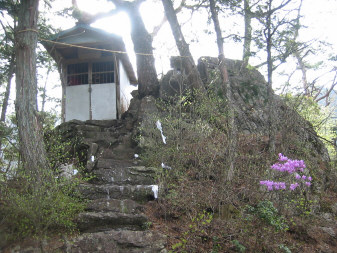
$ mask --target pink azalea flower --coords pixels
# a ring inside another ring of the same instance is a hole
[[[292,192],[293,191],[300,185],[297,183],[293,184],[291,184],[289,188]]]

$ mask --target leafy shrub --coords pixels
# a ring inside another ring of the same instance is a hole
[[[335,120],[331,116],[335,108],[333,107],[323,107],[318,104],[314,99],[310,97],[300,96],[294,96],[290,94],[286,94],[284,98],[287,105],[296,110],[302,117],[310,122],[319,136],[323,138],[321,139],[324,143],[329,152],[330,157],[335,159],[337,156],[336,151],[336,147],[335,142],[337,137],[336,124]]]
[[[21,173],[19,177],[14,179],[9,180],[1,185],[1,201],[0,212],[2,215],[2,222],[7,234],[7,240],[11,240],[29,236],[44,237],[51,231],[63,231],[72,232],[76,227],[74,220],[76,215],[84,209],[85,205],[76,190],[78,183],[77,181],[60,178],[55,178],[51,172],[46,170],[43,173],[41,184],[37,184],[31,177]]]
[[[278,198],[279,202],[284,202],[279,204],[279,206],[284,206],[293,213],[296,211],[299,215],[306,214],[310,214],[312,201],[309,198],[310,187],[312,183],[312,178],[309,174],[307,167],[303,160],[292,160],[285,156],[280,153],[279,156],[278,162],[274,164],[269,169],[274,172],[274,177],[277,178],[277,181],[272,180],[268,180],[260,181],[260,185],[265,185],[269,193],[273,191],[277,193]]]
[[[279,247],[284,253],[291,253],[291,251],[286,245],[282,244],[280,244]]]
[[[210,229],[211,222],[213,221],[213,215],[204,211],[203,213],[199,213],[196,217],[192,217],[190,222],[186,231],[182,233],[181,237],[178,240],[178,242],[172,245],[171,248],[174,252],[195,252],[199,250],[196,246],[197,244],[206,242],[211,241],[209,237]],[[217,238],[212,238],[213,248],[221,248],[220,244],[217,243]]]
[[[278,211],[274,206],[272,202],[270,201],[265,200],[258,203],[256,207],[248,206],[246,209],[247,213],[252,214],[263,221],[267,224],[275,228],[276,231],[285,231],[289,228],[286,222],[284,217],[280,216]]]
[[[234,247],[236,252],[238,252],[242,253],[246,252],[246,247],[239,242],[238,240],[233,240],[232,243]]]

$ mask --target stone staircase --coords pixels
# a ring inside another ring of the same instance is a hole
[[[84,197],[90,201],[84,212],[79,215],[77,222],[81,234],[75,238],[67,241],[64,251],[73,253],[88,252],[131,252],[165,252],[166,237],[149,229],[149,221],[145,214],[143,204],[150,200],[154,200],[157,194],[157,187],[154,180],[155,169],[140,166],[134,157],[135,151],[131,137],[131,127],[124,121],[118,120],[110,121],[89,121],[85,122],[75,121],[68,123],[68,135],[72,130],[72,135],[81,136],[81,145],[87,146],[87,170],[93,175],[93,179],[80,185],[80,191]]]

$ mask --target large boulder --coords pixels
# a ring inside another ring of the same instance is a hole
[[[239,133],[248,135],[257,134],[263,136],[268,136],[269,123],[268,122],[268,110],[267,83],[261,73],[255,69],[247,67],[242,61],[226,59],[226,65],[232,90],[235,114],[235,118]],[[329,156],[327,150],[310,123],[302,118],[298,113],[291,108],[289,108],[280,96],[274,94],[273,113],[275,116],[275,120],[274,124],[277,129],[277,140],[281,145],[287,142],[293,142],[294,149],[297,143],[299,147],[304,147],[313,156],[318,158],[322,161],[329,162]],[[198,62],[198,68],[200,72],[201,78],[204,82],[206,87],[212,88],[221,86],[221,78],[217,67],[218,59],[210,57],[201,57]]]

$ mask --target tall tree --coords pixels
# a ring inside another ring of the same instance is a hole
[[[15,36],[16,58],[17,62],[16,67],[16,112],[19,135],[20,143],[20,151],[25,171],[31,174],[37,182],[41,182],[41,175],[40,171],[48,168],[48,165],[44,143],[42,129],[37,112],[37,89],[36,66],[36,50],[38,35],[37,27],[38,15],[38,10],[39,0],[24,0],[19,3],[18,27]]]
[[[137,74],[138,78],[138,90],[141,97],[148,95],[152,95],[157,97],[159,93],[159,84],[156,70],[155,65],[155,61],[153,53],[152,40],[152,36],[148,32],[145,27],[143,20],[139,11],[140,4],[146,0],[137,0],[133,2],[118,0],[110,0],[115,4],[117,8],[127,11],[129,15],[131,23],[131,37],[134,45],[134,49],[136,54]]]
[[[15,2],[9,1],[4,1],[0,3],[0,10],[6,12],[8,16],[10,16],[12,25],[8,22],[5,23],[5,20],[0,20],[0,24],[4,32],[4,36],[1,41],[3,45],[0,50],[0,54],[4,64],[1,70],[5,76],[4,81],[6,84],[6,88],[2,104],[0,120],[2,122],[6,122],[7,109],[8,107],[12,80],[14,76],[15,70],[15,63],[16,63],[15,59],[14,38],[14,31],[17,25],[17,6]],[[1,139],[0,141],[0,151],[1,149]]]
[[[170,25],[177,47],[182,58],[183,66],[184,71],[187,76],[187,80],[189,84],[192,87],[203,92],[205,91],[205,88],[195,64],[187,43],[182,32],[171,0],[162,0],[166,16]]]
[[[225,62],[225,57],[223,43],[223,39],[217,10],[215,0],[209,0],[210,5],[211,17],[213,21],[214,27],[216,33],[218,50],[219,54],[219,70],[221,75],[222,83],[226,90],[226,96],[228,112],[228,116],[227,120],[228,124],[228,156],[227,156],[229,167],[227,174],[227,180],[232,180],[234,173],[234,166],[236,154],[236,146],[237,128],[235,123],[235,119],[233,103],[233,99],[231,87]]]
[[[275,0],[267,0],[264,5],[258,6],[257,18],[262,25],[262,42],[259,42],[260,46],[266,51],[267,77],[267,86],[268,108],[269,134],[269,141],[268,145],[270,153],[274,154],[276,149],[275,144],[276,132],[276,128],[274,110],[274,94],[272,86],[273,82],[273,71],[280,65],[275,65],[276,61],[281,62],[278,64],[284,63],[286,58],[293,54],[292,47],[288,47],[287,38],[292,37],[293,31],[291,28],[295,21],[287,16],[291,13],[287,10],[286,13],[277,13],[294,0],[282,0],[280,4],[275,7],[274,8]],[[275,58],[273,54],[273,48],[278,54]]]
[[[301,26],[301,21],[300,23],[301,16],[301,12],[303,1],[304,0],[300,0],[300,4],[297,11],[297,17],[294,23],[294,38],[290,41],[295,49],[293,55],[297,62],[298,69],[300,70],[302,76],[301,81],[302,81],[303,95],[307,97],[311,97],[316,102],[326,99],[325,105],[328,106],[329,104],[329,97],[332,92],[337,84],[337,70],[335,66],[326,74],[334,73],[332,80],[330,80],[330,83],[326,83],[323,85],[319,85],[319,80],[321,76],[317,77],[312,81],[309,80],[307,72],[311,69],[311,67],[306,60],[306,57],[311,54],[316,53],[318,50],[313,47],[315,46],[309,45],[312,43],[304,42],[300,42],[298,37]],[[323,92],[323,88],[327,88],[325,92]]]
[[[243,60],[246,65],[249,63],[249,59],[252,53],[251,51],[252,37],[252,25],[251,25],[254,15],[251,9],[252,7],[250,2],[252,1],[248,0],[244,0],[243,12],[244,18],[244,34],[243,53]]]

